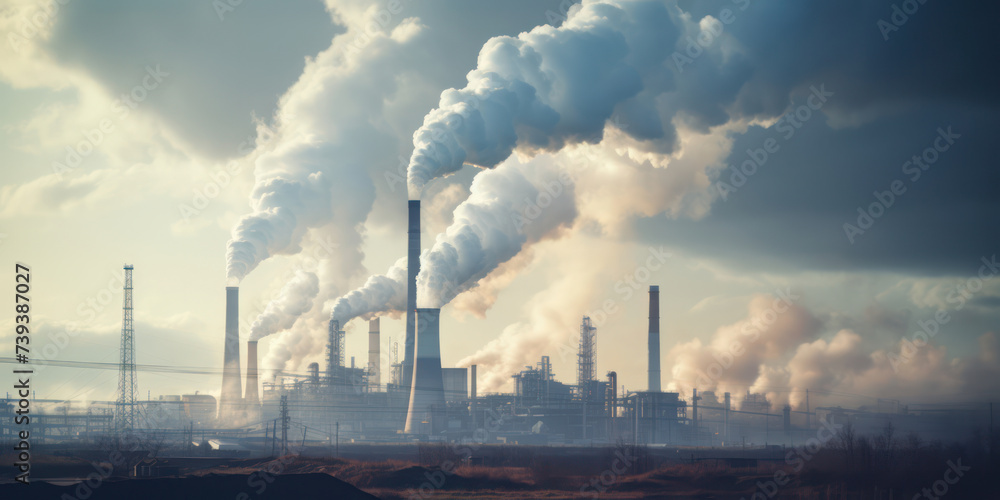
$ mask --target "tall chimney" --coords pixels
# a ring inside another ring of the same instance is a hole
[[[369,347],[368,374],[369,388],[374,391],[377,391],[380,385],[380,319],[377,317],[370,320],[369,325]]]
[[[403,382],[404,386],[410,386],[413,372],[416,325],[416,279],[420,269],[420,252],[421,248],[420,239],[420,200],[408,200],[408,238],[407,261],[407,299],[406,326],[404,346],[404,357],[402,365]]]
[[[326,374],[328,385],[332,386],[336,383],[343,383],[342,377],[344,362],[344,332],[341,328],[339,320],[330,319],[328,330],[327,363],[327,374]]]
[[[661,392],[660,362],[660,331],[659,308],[659,287],[655,285],[649,287],[649,317],[648,350],[648,390],[651,392]]]
[[[257,348],[259,343],[254,340],[247,343],[247,369],[245,395],[244,401],[249,410],[256,410],[259,405],[258,384],[258,353]]]
[[[222,388],[220,396],[219,417],[223,418],[234,414],[240,407],[242,403],[242,388],[240,364],[239,325],[238,307],[239,299],[239,287],[229,285],[226,289],[226,317],[224,347],[224,359]]]
[[[470,411],[472,419],[472,429],[475,431],[477,418],[476,419],[477,409],[477,365],[473,364],[470,368],[470,394],[471,398],[470,407]]]
[[[723,434],[724,438],[728,443],[729,435],[729,425],[731,406],[731,394],[728,392],[724,392],[724,417]]]
[[[440,337],[439,330],[440,308],[421,308],[416,310],[416,342],[412,381],[404,432],[410,434],[418,433],[425,434],[435,434],[443,428],[443,408],[445,403],[440,352]]]

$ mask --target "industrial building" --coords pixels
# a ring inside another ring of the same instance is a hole
[[[368,319],[368,361],[360,365],[345,359],[343,324],[333,318],[328,324],[324,366],[312,362],[304,375],[286,375],[270,380],[260,380],[257,341],[246,343],[246,373],[243,379],[238,323],[239,287],[227,286],[220,398],[205,394],[167,395],[145,401],[136,399],[135,360],[132,344],[131,267],[127,264],[119,400],[74,407],[72,402],[37,402],[42,409],[32,417],[40,441],[89,440],[139,429],[152,430],[180,442],[225,442],[230,452],[276,452],[279,433],[285,450],[293,432],[301,443],[343,441],[363,443],[476,440],[487,443],[534,444],[612,444],[624,442],[653,445],[734,446],[803,442],[821,422],[854,423],[866,432],[892,422],[901,433],[912,429],[926,436],[942,436],[955,431],[954,412],[881,403],[874,408],[809,407],[807,392],[805,412],[774,408],[764,394],[744,393],[736,409],[730,393],[699,392],[695,388],[690,395],[661,391],[661,332],[659,287],[653,284],[648,290],[647,384],[645,390],[626,392],[614,370],[599,376],[596,365],[598,330],[588,316],[581,319],[576,357],[576,381],[571,384],[555,379],[550,356],[543,356],[534,364],[512,374],[514,393],[478,394],[476,367],[442,367],[441,343],[453,333],[441,329],[440,308],[416,308],[420,247],[420,201],[413,200],[408,203],[407,304],[403,357],[383,366],[380,345],[381,325],[378,317]],[[0,440],[12,439],[11,415],[15,400],[0,400]],[[978,408],[961,413],[963,422],[978,426]]]

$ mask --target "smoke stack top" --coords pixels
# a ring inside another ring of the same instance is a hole
[[[648,390],[652,392],[657,392],[661,391],[660,357],[660,329],[659,306],[659,287],[655,285],[649,287],[649,318],[648,341]]]

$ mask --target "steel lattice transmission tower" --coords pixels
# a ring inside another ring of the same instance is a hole
[[[133,266],[125,263],[124,268],[123,309],[123,317],[121,338],[119,379],[114,419],[116,432],[133,431],[135,425],[137,392],[135,358],[133,319],[133,295],[132,274]]]
[[[588,390],[587,387],[590,382],[595,379],[595,349],[594,340],[596,329],[592,324],[591,318],[584,316],[580,329],[580,335],[578,355],[578,389],[582,395],[586,395]]]

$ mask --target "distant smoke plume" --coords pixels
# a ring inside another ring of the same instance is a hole
[[[313,272],[297,271],[292,279],[282,287],[278,294],[255,319],[250,328],[250,340],[255,341],[267,336],[292,327],[297,318],[312,308],[313,300],[319,292],[319,280]]]
[[[672,79],[664,64],[679,33],[664,4],[638,2],[617,4],[609,3],[586,3],[557,28],[545,24],[515,37],[503,36],[490,39],[481,50],[477,68],[469,73],[466,88],[445,90],[437,108],[425,116],[424,123],[413,135],[414,149],[408,167],[410,198],[419,198],[425,185],[431,180],[455,172],[466,163],[490,169],[510,156],[515,148],[527,150],[557,150],[570,143],[601,141],[606,124],[616,112],[631,124],[625,132],[638,139],[659,139],[672,137],[655,113],[652,97],[672,87]]]
[[[740,393],[747,390],[765,394],[774,406],[789,404],[798,409],[804,408],[805,390],[812,390],[813,404],[842,404],[858,398],[890,394],[895,398],[917,400],[931,395],[939,401],[960,401],[972,395],[993,393],[1000,366],[996,364],[1000,347],[996,334],[986,333],[979,337],[979,350],[971,356],[949,358],[945,347],[932,342],[918,349],[904,339],[888,348],[876,349],[865,345],[863,338],[873,336],[846,328],[831,333],[825,324],[803,307],[795,304],[775,307],[777,297],[762,295],[750,300],[748,318],[719,329],[706,345],[697,339],[675,346],[667,356],[667,366],[672,366],[669,388],[687,394],[692,390]],[[871,326],[859,321],[858,327],[866,329]]]
[[[342,328],[353,318],[361,316],[369,316],[389,312],[403,311],[406,307],[406,257],[398,259],[385,275],[372,275],[361,287],[350,292],[336,300],[331,315],[331,319],[339,321]]]

